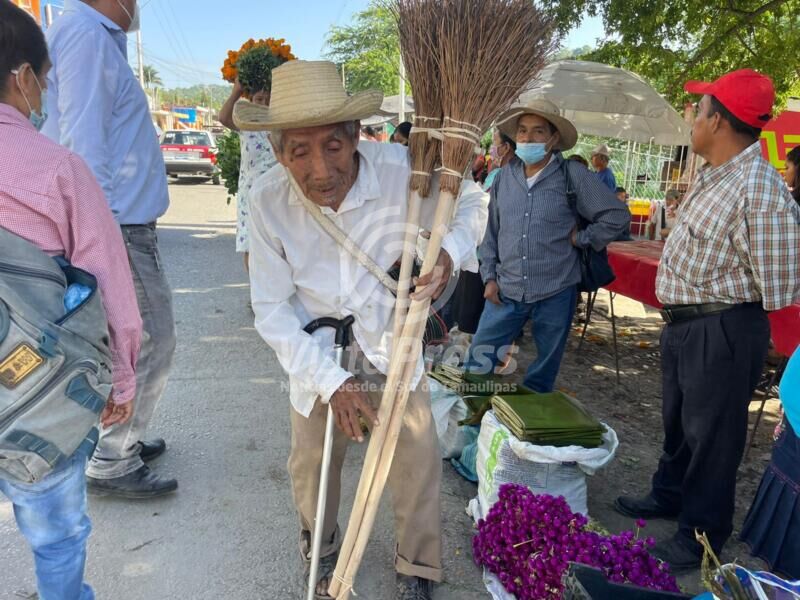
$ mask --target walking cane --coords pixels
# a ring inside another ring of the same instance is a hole
[[[313,530],[313,538],[307,600],[314,600],[315,596],[316,582],[319,564],[327,494],[334,430],[334,413],[329,403],[327,414],[318,496],[316,515]],[[355,320],[353,316],[349,316],[343,319],[337,319],[330,317],[326,317],[315,320],[308,324],[304,329],[305,333],[312,334],[318,329],[328,327],[335,330],[335,342],[336,360],[341,366],[343,362],[344,349],[350,344],[351,327]]]

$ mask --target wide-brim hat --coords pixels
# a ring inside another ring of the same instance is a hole
[[[328,125],[348,121],[360,120],[374,115],[379,110],[383,100],[383,93],[377,90],[369,90],[351,95],[347,93],[334,63],[327,61],[304,61],[296,60],[285,63],[272,71],[272,86],[269,107],[243,100],[238,101],[234,107],[233,121],[239,129],[252,131],[267,130],[279,130]]]
[[[571,149],[576,145],[578,138],[578,133],[572,122],[562,116],[562,112],[555,103],[543,98],[529,100],[524,104],[518,104],[513,106],[498,117],[496,124],[499,130],[510,138],[516,140],[517,124],[520,117],[526,114],[532,114],[542,117],[555,126],[560,135],[560,141],[557,148],[563,151]]]
[[[600,144],[594,148],[591,154],[592,157],[597,156],[602,156],[610,160],[610,150],[606,144]]]

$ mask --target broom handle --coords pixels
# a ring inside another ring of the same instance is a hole
[[[409,194],[407,222],[403,247],[400,272],[398,283],[393,336],[393,355],[397,352],[398,344],[410,303],[409,298],[413,268],[416,254],[416,242],[419,235],[419,228],[422,199],[418,191],[413,189]]]
[[[417,363],[409,356],[399,357],[403,352],[397,352],[397,360],[392,360],[386,388],[382,397],[381,410],[387,405],[392,409],[390,420],[384,422],[377,461],[376,465],[365,463],[356,499],[345,539],[352,537],[351,531],[358,529],[352,549],[343,545],[329,594],[340,600],[348,600],[351,590],[349,586],[342,589],[342,581],[353,582],[364,554],[375,519],[379,502],[387,480],[402,424],[411,384]],[[444,237],[453,213],[455,196],[448,192],[441,192],[434,219],[434,224],[422,270],[422,275],[431,272],[438,259]],[[398,348],[410,351],[422,336],[430,303],[429,299],[421,302],[413,302],[403,328],[402,339],[409,341],[402,345],[398,344]],[[369,450],[378,440],[372,439]]]
[[[394,395],[398,383],[403,377],[403,366],[407,360],[400,351],[393,351],[390,360],[386,384],[378,414],[378,419],[381,426],[373,429],[365,457],[361,475],[347,530],[340,548],[336,574],[341,577],[348,562],[356,541],[358,530],[363,519],[364,512],[372,481],[386,435],[386,428],[391,419],[393,409]],[[329,594],[334,597],[341,587],[341,582],[335,576],[331,582]],[[434,256],[432,264],[428,259],[429,251],[422,267],[422,274],[431,271],[438,255]],[[446,214],[443,209],[440,217],[438,207],[435,219],[439,218],[444,219]],[[401,333],[393,343],[394,348],[399,347],[399,340],[403,337]],[[418,339],[423,334],[419,333],[412,339]]]

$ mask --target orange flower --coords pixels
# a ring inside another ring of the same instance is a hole
[[[296,60],[296,56],[292,54],[290,45],[286,44],[284,38],[269,38],[256,40],[250,37],[242,46],[238,51],[229,50],[221,71],[224,80],[234,83],[238,75],[237,62],[242,54],[256,47],[263,47],[267,48],[277,57],[281,58],[285,61]]]

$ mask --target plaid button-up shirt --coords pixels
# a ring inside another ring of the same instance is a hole
[[[776,310],[788,305],[800,295],[800,206],[794,201],[779,174],[762,156],[759,142],[755,143],[721,166],[702,170],[679,209],[678,220],[667,241],[659,268],[656,286],[658,299],[665,304],[726,303],[761,302],[766,310]]]

